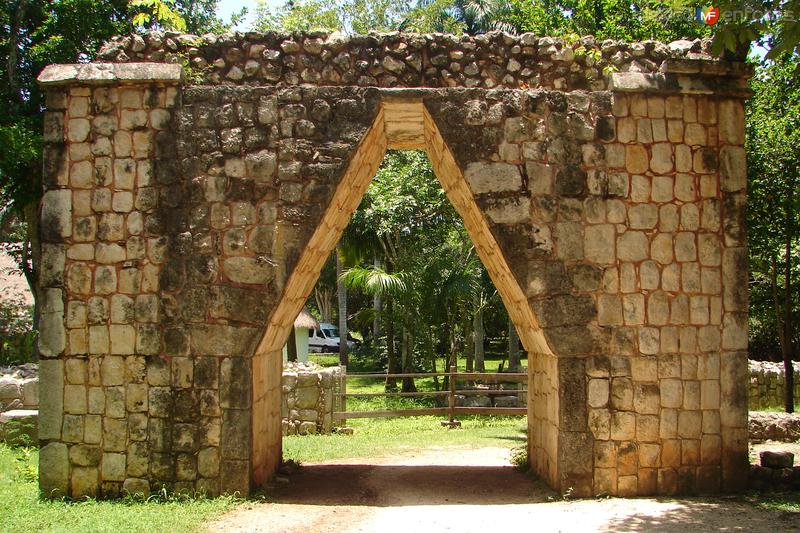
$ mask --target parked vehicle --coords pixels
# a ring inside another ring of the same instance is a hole
[[[339,332],[338,328],[334,325],[329,323],[320,323],[318,328],[309,330],[309,351],[317,353],[331,353],[338,352],[340,343]],[[347,344],[350,349],[355,348],[355,343],[348,339]]]

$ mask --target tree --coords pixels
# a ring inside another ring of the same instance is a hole
[[[787,412],[794,412],[793,389],[793,359],[800,341],[800,333],[796,317],[800,306],[798,290],[800,283],[800,234],[798,230],[798,213],[800,209],[800,155],[797,149],[800,144],[800,88],[796,82],[800,69],[800,61],[796,55],[784,54],[771,63],[760,66],[752,83],[754,95],[748,107],[747,124],[747,150],[750,187],[748,217],[749,245],[751,276],[753,281],[751,291],[751,325],[756,347],[766,338],[771,339],[777,338],[785,369],[786,389],[785,408]]]
[[[776,59],[784,54],[797,55],[800,51],[800,0],[723,0],[715,4],[720,10],[720,21],[715,33],[714,49],[717,54],[727,52],[743,57],[753,42],[757,43],[768,51],[766,55],[767,59]]]
[[[51,63],[69,63],[90,59],[105,40],[114,35],[131,31],[127,0],[96,1],[90,0],[54,0],[33,2],[29,0],[0,0],[0,49],[5,60],[0,64],[0,103],[5,111],[0,118],[0,144],[3,148],[0,158],[0,230],[24,273],[35,299],[34,320],[39,316],[39,276],[38,205],[41,194],[41,145],[43,95],[35,80],[44,66]]]
[[[598,39],[617,39],[633,41],[655,39],[667,42],[678,39],[710,36],[712,29],[694,19],[694,8],[687,2],[676,0],[669,1],[655,0],[510,0],[511,4],[508,20],[519,32],[531,32],[541,35],[561,36],[570,35],[593,35]]]
[[[362,34],[371,31],[388,31],[398,29],[403,16],[410,7],[408,0],[287,0],[278,7],[273,7],[263,0],[259,0],[253,27],[256,31],[307,31],[320,30]]]
[[[348,352],[347,335],[348,331],[347,324],[347,290],[342,278],[343,273],[341,245],[338,245],[334,252],[336,265],[337,283],[338,315],[339,341],[339,351],[340,365],[348,366]]]

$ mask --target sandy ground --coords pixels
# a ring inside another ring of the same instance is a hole
[[[313,533],[320,532],[358,532],[405,533],[450,531],[461,533],[475,532],[510,533],[514,531],[548,532],[553,531],[636,531],[659,532],[720,531],[800,531],[800,515],[789,513],[766,512],[732,498],[696,499],[611,499],[565,501],[541,484],[514,470],[508,463],[508,450],[504,448],[456,449],[427,448],[413,455],[306,464],[273,494],[276,503],[248,503],[209,525],[208,531]]]

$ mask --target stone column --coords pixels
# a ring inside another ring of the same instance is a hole
[[[171,110],[176,104],[182,73],[180,65],[86,65],[56,65],[45,69],[38,80],[46,88],[44,191],[41,210],[43,313],[40,322],[41,383],[40,418],[40,489],[45,496],[116,497],[125,491],[146,493],[155,470],[176,468],[159,454],[170,445],[169,435],[161,431],[171,408],[161,400],[171,381],[169,362],[161,358],[159,276],[166,249],[154,219],[158,198],[154,168],[160,156],[156,147],[170,127]]]

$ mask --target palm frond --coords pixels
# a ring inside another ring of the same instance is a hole
[[[407,285],[402,273],[389,273],[379,267],[372,266],[366,267],[358,265],[344,271],[340,277],[343,283],[349,288],[355,288],[361,290],[366,293],[375,295],[396,294],[406,291]]]

